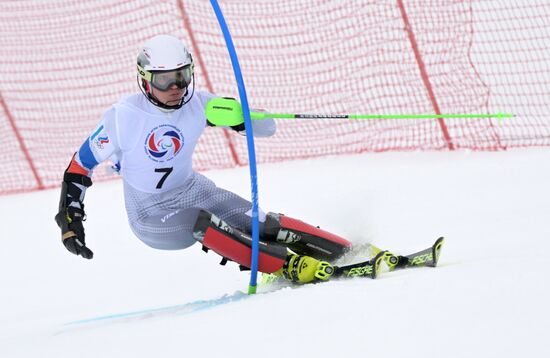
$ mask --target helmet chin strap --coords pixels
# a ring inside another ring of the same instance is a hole
[[[140,79],[138,75],[137,79],[138,81],[138,86],[143,94],[149,101],[151,103],[162,110],[167,111],[173,111],[179,109],[190,101],[194,94],[195,88],[194,75],[193,73],[192,82],[192,91],[190,96],[185,100],[186,96],[189,94],[188,87],[186,87],[186,92],[182,97],[179,104],[175,105],[168,105],[160,101],[154,96],[150,92],[146,92],[143,87],[140,83]]]

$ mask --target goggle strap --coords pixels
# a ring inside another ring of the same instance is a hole
[[[146,81],[151,82],[152,78],[152,73],[146,70],[138,64],[137,67],[138,72],[141,78],[145,79]]]

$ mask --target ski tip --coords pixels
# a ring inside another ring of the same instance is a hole
[[[439,237],[436,241],[432,247],[433,265],[433,267],[436,267],[438,263],[442,247],[444,243],[444,237]]]
[[[374,270],[373,268],[370,278],[375,279],[379,276],[381,268],[381,264],[385,257],[386,257],[387,251],[380,251],[372,260],[374,268]]]

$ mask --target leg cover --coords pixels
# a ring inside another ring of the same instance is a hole
[[[264,233],[268,237],[279,243],[283,243],[294,252],[298,254],[311,256],[317,259],[332,261],[337,259],[352,248],[352,244],[343,238],[303,222],[299,220],[288,217],[281,214],[269,213],[266,218]]]
[[[194,238],[203,244],[203,246],[214,251],[225,258],[236,262],[241,265],[249,268],[251,261],[251,251],[252,240],[251,236],[240,231],[232,227],[217,217],[205,211],[201,211],[194,227],[193,234]],[[266,273],[272,273],[282,268],[285,262],[287,255],[287,248],[283,245],[277,243],[260,241],[260,245],[258,267],[258,271]]]

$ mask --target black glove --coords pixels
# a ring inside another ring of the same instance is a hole
[[[64,179],[62,183],[59,211],[55,217],[55,221],[61,230],[62,236],[62,241],[67,250],[76,255],[80,255],[84,258],[89,259],[93,259],[93,253],[85,244],[85,237],[84,228],[82,223],[85,219],[84,205],[82,201],[86,188],[91,186],[92,182],[90,178],[80,174],[70,173],[66,170],[64,174]]]
[[[240,132],[245,131],[246,127],[245,129],[245,125],[244,123],[240,123],[242,124],[231,126],[230,127],[231,129],[237,132]]]
[[[70,207],[59,212],[55,217],[55,219],[62,232],[62,241],[67,250],[76,255],[80,255],[84,258],[89,259],[93,259],[93,253],[85,244],[85,237],[84,228],[82,222],[85,217],[83,210],[76,208]]]

